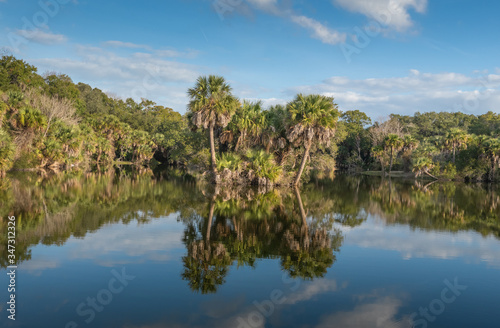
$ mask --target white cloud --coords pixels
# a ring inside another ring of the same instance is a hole
[[[67,37],[61,34],[55,34],[48,31],[43,31],[40,29],[36,29],[34,30],[16,30],[16,34],[30,41],[41,44],[48,45],[52,45],[67,42]]]
[[[427,0],[333,0],[334,3],[349,11],[362,14],[400,32],[408,29],[414,25],[410,15],[409,11],[413,10],[419,13],[424,13],[427,7]]]
[[[110,50],[97,47],[77,46],[74,58],[43,58],[30,61],[42,70],[62,72],[69,75],[77,82],[85,82],[106,92],[113,93],[122,98],[132,97],[136,100],[147,98],[177,110],[183,112],[187,103],[186,89],[200,76],[199,67],[172,60],[168,60],[161,58],[155,54],[139,52],[125,55]]]
[[[459,111],[476,114],[491,110],[495,111],[500,105],[500,75],[491,74],[480,77],[450,72],[438,73],[424,73],[417,70],[411,70],[407,76],[401,77],[354,79],[336,76],[326,79],[322,84],[301,86],[291,88],[286,92],[291,96],[297,93],[319,93],[329,96],[334,97],[341,110],[358,109],[364,111],[370,116],[375,117],[392,113],[405,114],[412,114],[417,111]]]
[[[295,24],[312,32],[312,37],[317,39],[324,43],[334,45],[345,42],[346,34],[329,28],[325,25],[312,18],[306,16],[294,14],[293,9],[287,5],[287,2],[283,2],[279,4],[277,0],[247,0],[248,3],[254,8],[261,11],[288,19]]]
[[[102,44],[105,46],[121,48],[142,49],[150,50],[152,48],[146,45],[137,44],[129,42],[116,41],[110,40],[112,41],[107,41]]]
[[[317,21],[311,18],[304,16],[298,16],[292,15],[290,18],[292,22],[312,31],[312,37],[320,40],[324,43],[334,45],[345,42],[346,38],[346,34],[330,29],[324,25]]]

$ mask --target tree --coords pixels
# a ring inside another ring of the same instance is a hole
[[[298,94],[293,102],[288,104],[287,108],[290,113],[290,121],[287,133],[287,138],[296,146],[304,146],[304,152],[300,168],[293,185],[298,185],[306,164],[309,154],[313,142],[320,144],[329,145],[334,135],[339,115],[338,109],[332,98],[320,95],[306,95]]]
[[[415,161],[413,165],[413,173],[414,171],[416,177],[418,177],[423,174],[426,174],[431,177],[437,180],[438,178],[428,172],[435,166],[431,159],[427,157],[420,157],[415,160]]]
[[[496,170],[499,166],[500,160],[500,139],[498,138],[491,138],[486,141],[484,145],[486,154],[490,160],[491,162],[491,168],[490,173],[489,180],[492,181],[495,179],[495,174]]]
[[[394,156],[395,154],[397,157],[397,154],[404,144],[402,139],[395,134],[389,134],[384,140],[384,146],[390,150],[389,174],[391,174],[393,164]]]
[[[267,124],[265,115],[262,109],[262,102],[253,102],[244,101],[241,107],[236,112],[228,126],[233,134],[234,135],[239,135],[235,147],[235,151],[237,151],[248,143],[248,138],[253,138],[253,144],[257,143],[257,139],[261,136],[263,130]]]
[[[223,127],[227,126],[239,105],[238,99],[232,95],[230,85],[225,81],[223,77],[211,75],[207,77],[199,77],[194,87],[188,90],[188,94],[190,101],[188,106],[189,116],[192,124],[198,128],[202,127],[209,130],[209,134],[210,144],[212,172],[217,173],[215,149],[214,132],[215,127]]]
[[[460,149],[466,146],[466,144],[469,138],[467,134],[462,130],[458,128],[453,128],[446,134],[445,138],[444,145],[447,149],[451,149],[452,151],[452,162],[455,163],[457,149]]]

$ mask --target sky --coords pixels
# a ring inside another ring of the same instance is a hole
[[[341,111],[362,110],[374,119],[381,119],[392,113],[411,115],[418,111],[459,111],[470,114],[482,114],[488,111],[500,112],[500,26],[498,1],[446,0],[146,0],[0,0],[0,49],[39,67],[39,73],[53,72],[67,74],[76,82],[85,82],[116,97],[140,99],[147,98],[184,114],[188,100],[186,90],[194,85],[198,76],[212,74],[224,76],[240,99],[262,100],[265,106],[285,104],[298,93],[320,93],[334,98]]]

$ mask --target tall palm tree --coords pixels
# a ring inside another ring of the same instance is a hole
[[[198,78],[196,83],[193,88],[188,89],[188,95],[190,99],[188,107],[188,115],[191,119],[191,123],[198,128],[202,127],[209,130],[209,134],[211,151],[211,160],[212,172],[217,173],[214,134],[215,127],[223,127],[227,126],[239,105],[239,101],[231,93],[232,89],[223,77],[211,75],[207,77],[203,76]]]
[[[403,141],[398,135],[394,134],[389,134],[389,135],[385,137],[384,142],[385,147],[389,148],[390,152],[389,174],[390,175],[392,170],[394,155],[398,153],[404,145]]]
[[[444,144],[447,149],[451,149],[452,151],[452,162],[455,163],[457,149],[460,149],[466,146],[467,140],[468,142],[469,137],[464,131],[458,128],[453,128],[446,134]]]
[[[287,138],[296,146],[304,146],[304,152],[300,168],[295,180],[294,185],[298,185],[306,164],[312,144],[315,143],[329,145],[333,136],[334,136],[339,115],[337,104],[334,103],[332,98],[320,95],[306,95],[298,94],[294,100],[286,106],[290,114],[290,123],[287,132]]]

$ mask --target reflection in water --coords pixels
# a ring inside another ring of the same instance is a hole
[[[323,226],[309,229],[305,212],[299,190],[295,189],[296,200],[292,195],[283,197],[275,191],[263,194],[252,195],[251,191],[243,196],[233,194],[233,199],[226,201],[214,193],[207,200],[208,215],[202,212],[184,219],[187,225],[184,238],[188,253],[183,259],[185,270],[182,276],[189,284],[192,290],[204,293],[216,292],[217,286],[222,284],[230,266],[234,260],[240,266],[254,266],[256,259],[273,258],[280,258],[283,269],[292,277],[311,279],[323,276],[335,260],[334,252],[339,250],[342,240],[340,232]]]
[[[47,177],[27,173],[2,180],[0,186],[0,215],[2,219],[0,245],[2,268],[7,266],[5,247],[6,215],[15,215],[18,220],[16,258],[21,262],[31,259],[29,247],[38,243],[62,245],[71,236],[82,237],[108,223],[137,221],[146,224],[150,219],[178,212],[179,218],[186,226],[184,240],[188,253],[184,259],[186,270],[184,276],[195,290],[204,292],[215,291],[215,286],[222,283],[229,267],[234,260],[240,266],[253,266],[258,258],[279,258],[283,268],[293,276],[310,279],[323,275],[335,261],[334,252],[339,250],[342,240],[340,232],[334,229],[335,224],[351,227],[359,226],[371,215],[382,218],[386,224],[405,224],[414,228],[455,232],[473,230],[485,236],[492,235],[500,239],[500,200],[497,187],[446,183],[398,182],[382,179],[342,176],[308,185],[291,193],[286,190],[261,191],[252,189],[234,190],[215,190],[210,186],[198,186],[177,171],[154,173],[147,170],[139,172],[109,171],[102,173],[71,172]]]
[[[280,288],[288,292],[277,316],[266,318],[265,327],[358,327],[397,326],[421,306],[426,305],[439,294],[443,279],[457,276],[470,286],[471,293],[460,299],[464,306],[478,304],[478,297],[496,305],[499,260],[500,215],[498,187],[436,182],[431,184],[364,177],[338,176],[333,180],[319,180],[295,190],[223,189],[197,184],[180,171],[130,171],[118,170],[95,173],[69,172],[52,176],[21,174],[0,181],[0,260],[3,268],[7,266],[6,237],[6,216],[17,216],[17,256],[24,284],[37,287],[23,293],[24,304],[34,318],[53,315],[53,307],[38,307],[39,296],[54,278],[66,277],[67,283],[46,296],[73,321],[76,307],[89,292],[103,288],[88,282],[101,277],[107,282],[110,267],[118,268],[125,264],[139,278],[116,301],[116,308],[131,314],[139,305],[141,314],[138,318],[128,314],[120,326],[133,327],[203,327],[216,326],[233,327],[238,318],[254,311],[253,300],[265,301],[273,289]],[[457,301],[438,319],[453,327],[454,320],[446,315],[465,313]],[[114,303],[101,316],[100,328],[112,325],[117,318]],[[282,270],[293,283],[303,282],[299,289],[292,291],[280,281]],[[154,302],[142,306],[136,302],[145,292]],[[482,313],[483,325],[491,314],[485,306],[474,310]],[[162,318],[167,310],[180,316]],[[479,261],[498,264],[486,268]],[[204,312],[202,304],[215,304]],[[87,279],[79,295],[77,288]],[[216,296],[224,302],[213,303]],[[60,247],[38,247],[39,244]],[[394,256],[396,250],[404,256]],[[418,261],[405,260],[418,257]]]

